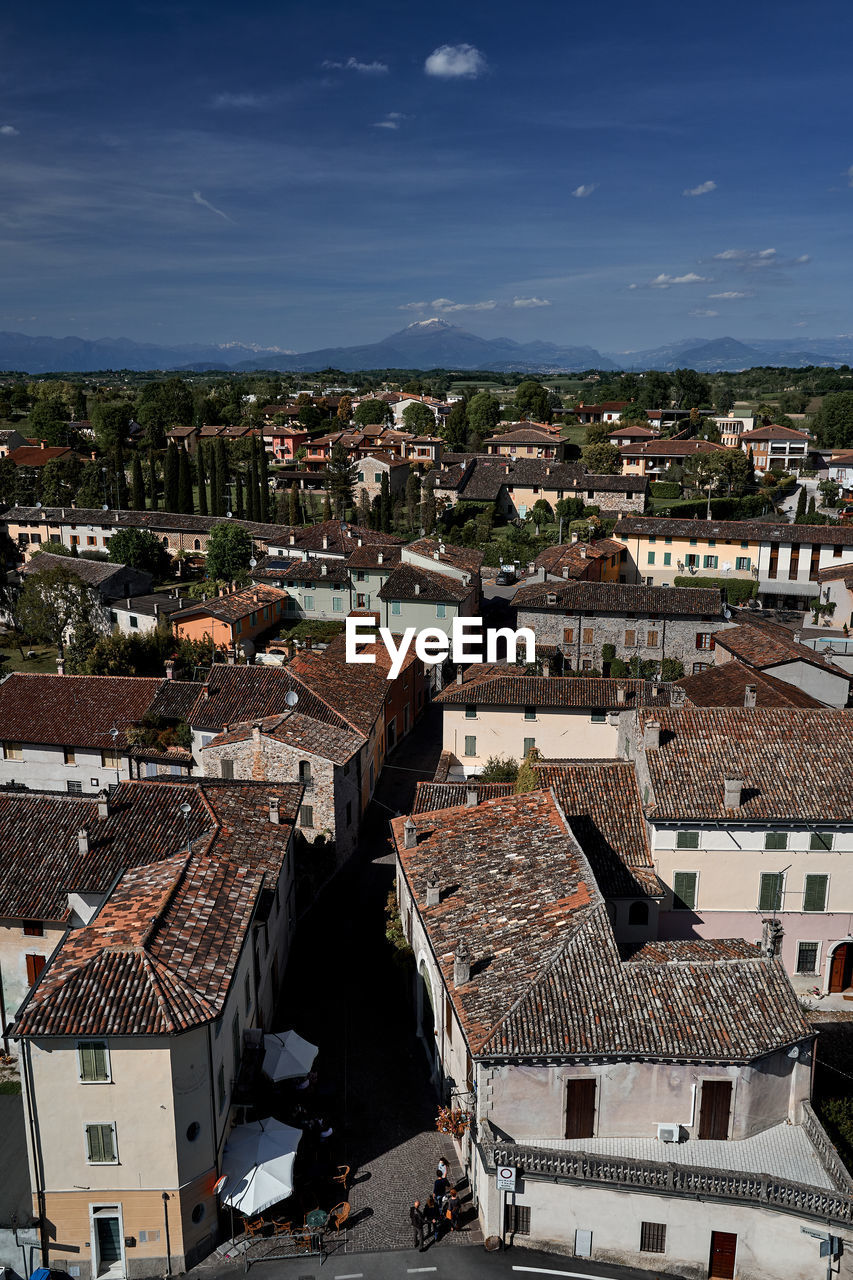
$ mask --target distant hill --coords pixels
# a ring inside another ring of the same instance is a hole
[[[75,373],[115,370],[149,371],[308,372],[331,367],[346,372],[376,369],[516,371],[533,374],[628,369],[639,370],[690,367],[703,372],[736,371],[756,365],[836,365],[853,362],[853,336],[824,339],[754,339],[747,343],[728,337],[718,339],[688,338],[647,350],[602,353],[589,345],[563,346],[545,341],[517,342],[508,338],[487,339],[438,318],[415,322],[378,342],[356,346],[324,348],[303,353],[238,343],[167,346],[137,342],[124,338],[86,339],[74,336],[57,338],[0,331],[0,370],[33,373]]]

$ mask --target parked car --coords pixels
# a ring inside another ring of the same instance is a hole
[[[515,584],[518,581],[517,576],[513,571],[506,570],[500,572],[495,579],[496,585],[501,586],[506,586]]]

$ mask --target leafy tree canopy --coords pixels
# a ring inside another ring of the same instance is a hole
[[[160,578],[168,571],[169,555],[158,538],[148,530],[132,528],[125,528],[113,534],[109,541],[108,555],[110,562],[129,565],[138,570],[149,573],[156,578]]]
[[[207,549],[206,570],[207,577],[231,581],[242,571],[247,570],[252,554],[252,544],[249,534],[241,525],[222,524],[214,527],[209,536]]]

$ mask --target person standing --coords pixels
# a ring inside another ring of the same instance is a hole
[[[457,1191],[455,1187],[451,1187],[445,1202],[445,1209],[450,1225],[450,1229],[455,1232],[458,1230],[460,1206],[460,1202]]]
[[[433,1195],[439,1207],[447,1194],[448,1186],[447,1177],[439,1174],[434,1182]]]
[[[448,1173],[448,1165],[442,1156],[438,1162],[437,1166],[436,1177],[447,1179]]]
[[[420,1202],[417,1198],[410,1208],[410,1219],[414,1234],[414,1248],[423,1251],[424,1249],[424,1230],[425,1218]]]
[[[439,1239],[441,1216],[441,1212],[434,1195],[430,1195],[428,1198],[424,1207],[424,1217],[427,1231],[431,1231],[433,1236],[433,1242],[437,1244]]]

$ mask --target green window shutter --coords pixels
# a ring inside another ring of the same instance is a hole
[[[781,909],[782,899],[783,877],[782,873],[762,873],[760,878],[759,911],[777,911]]]
[[[680,849],[697,849],[699,846],[699,831],[682,830],[677,832],[676,839],[676,847]]]
[[[93,1042],[89,1041],[80,1043],[78,1047],[80,1074],[81,1080],[87,1082],[104,1081],[108,1080],[106,1045],[102,1042]]]
[[[465,756],[476,756],[476,736],[465,736]]]
[[[804,901],[803,910],[809,912],[823,912],[826,908],[828,879],[827,875],[817,874],[811,874],[805,876]]]
[[[815,851],[823,851],[832,849],[832,833],[828,832],[812,832],[810,838],[810,850]]]
[[[88,1158],[91,1163],[105,1163],[114,1162],[116,1158],[113,1128],[111,1124],[94,1124],[86,1126]]]
[[[673,878],[673,908],[684,910],[694,910],[696,905],[697,872],[675,872]]]
[[[530,752],[535,748],[535,739],[531,737],[524,737],[524,745],[523,756],[526,758]]]
[[[764,849],[769,850],[786,850],[788,846],[788,837],[786,832],[779,832],[769,831],[765,833]]]

